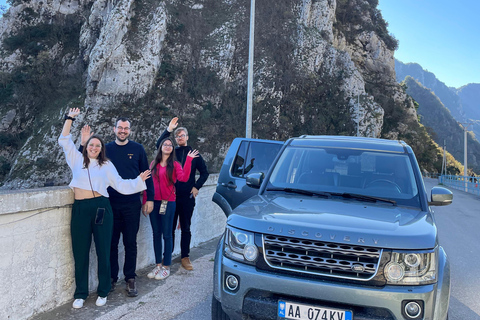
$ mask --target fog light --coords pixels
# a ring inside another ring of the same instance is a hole
[[[411,318],[415,318],[419,316],[422,311],[421,308],[421,306],[416,302],[413,301],[408,303],[405,306],[405,313]]]
[[[239,282],[237,278],[233,275],[228,275],[226,279],[226,285],[229,290],[234,291],[238,288],[238,284]]]

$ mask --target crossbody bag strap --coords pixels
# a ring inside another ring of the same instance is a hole
[[[173,187],[170,194],[167,199],[167,202],[173,192],[175,188],[175,184],[173,184]],[[161,191],[161,187],[160,189],[161,199],[163,200],[162,194]]]
[[[94,198],[95,196],[96,198],[94,191],[93,192],[93,187],[91,181],[90,175],[89,173],[89,169],[87,166],[87,171],[89,179],[89,184],[90,182],[91,190]]]
[[[173,187],[171,192],[168,198],[167,197],[167,202],[173,192],[175,188],[175,184],[173,182]],[[160,195],[162,201],[163,199],[162,193],[161,188],[161,186],[160,189]],[[157,175],[160,183],[161,180],[160,179],[160,177],[161,176]],[[165,173],[166,175],[166,172]]]

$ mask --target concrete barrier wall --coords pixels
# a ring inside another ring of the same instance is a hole
[[[71,249],[70,227],[71,207],[74,199],[72,190],[66,186],[46,188],[0,192],[0,278],[4,294],[0,295],[0,319],[25,319],[37,313],[43,312],[73,300],[75,286],[73,257]],[[211,175],[197,197],[195,210],[192,220],[192,247],[222,234],[225,226],[226,217],[219,207],[211,201],[219,175]],[[142,215],[140,229],[137,237],[138,245],[137,270],[154,264],[153,240],[149,218]],[[90,260],[89,291],[94,292],[97,286],[97,262],[94,246],[92,241]],[[180,230],[177,229],[174,256],[180,253]],[[123,244],[120,238],[119,252],[120,270],[123,266]],[[121,269],[120,280],[123,276]]]

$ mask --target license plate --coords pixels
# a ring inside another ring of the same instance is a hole
[[[278,301],[278,316],[284,319],[307,320],[353,320],[353,315],[351,311],[340,310],[309,305],[288,302],[282,301]]]

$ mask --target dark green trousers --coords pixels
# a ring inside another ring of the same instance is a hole
[[[74,299],[86,299],[89,293],[88,287],[89,263],[89,254],[91,245],[92,235],[94,240],[98,263],[98,285],[97,292],[99,296],[106,297],[110,291],[111,286],[110,279],[110,250],[113,226],[113,215],[109,200],[107,197],[96,197],[96,198],[81,200],[75,200],[72,208],[71,229],[72,247],[75,265],[75,273],[76,289],[74,295]],[[104,215],[102,224],[96,222],[97,208],[104,208]]]

